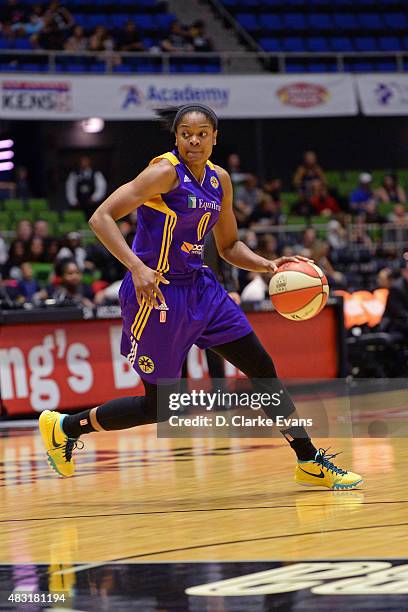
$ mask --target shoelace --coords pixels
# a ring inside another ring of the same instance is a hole
[[[322,465],[322,466],[331,471],[338,474],[343,475],[347,474],[347,472],[338,467],[333,464],[330,460],[337,456],[337,455],[341,453],[326,454],[330,447],[326,449],[319,448],[318,453],[316,456],[314,461],[318,464]]]
[[[71,461],[72,457],[72,453],[76,448],[80,449],[80,450],[84,448],[84,442],[79,439],[75,438],[68,438],[65,444],[64,452],[64,456],[67,462]]]

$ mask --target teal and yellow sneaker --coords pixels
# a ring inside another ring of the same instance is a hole
[[[75,470],[75,466],[72,457],[72,452],[78,445],[78,439],[74,438],[69,438],[64,432],[62,428],[62,421],[65,416],[55,411],[44,410],[39,417],[39,427],[42,439],[47,453],[48,461],[53,470],[57,472],[60,476],[67,477],[73,476]]]
[[[295,481],[299,484],[307,486],[322,486],[330,489],[341,490],[348,490],[354,488],[363,482],[362,477],[355,473],[346,471],[334,465],[330,460],[339,454],[326,454],[328,449],[319,449],[315,456],[314,460],[304,461],[298,461],[295,472]]]

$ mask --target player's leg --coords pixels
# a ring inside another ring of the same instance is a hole
[[[221,355],[254,381],[254,388],[257,392],[280,393],[280,404],[277,408],[272,406],[262,408],[269,418],[275,419],[278,414],[286,418],[299,419],[296,409],[288,392],[278,377],[272,359],[263,347],[254,332],[251,333],[237,340],[213,347],[211,349]],[[343,470],[337,467],[330,461],[335,455],[328,456],[323,449],[316,450],[305,428],[301,426],[293,426],[285,429],[280,430],[295,452],[298,459],[295,476],[297,482],[303,484],[323,486],[330,488],[345,489],[353,488],[362,482],[362,478],[357,474]]]
[[[100,431],[120,430],[156,422],[160,420],[166,420],[168,416],[165,411],[158,413],[158,386],[143,380],[145,391],[145,396],[132,396],[111,400],[97,407],[72,415],[61,414],[55,411],[45,411],[40,415],[39,424],[41,434],[47,453],[49,463],[56,472],[62,476],[68,477],[73,475],[75,469],[72,453],[77,446],[79,437],[84,434]],[[178,390],[178,383],[166,387],[166,391]]]

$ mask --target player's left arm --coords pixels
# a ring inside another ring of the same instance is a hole
[[[214,236],[218,252],[223,259],[229,263],[245,270],[257,272],[275,272],[279,266],[286,262],[291,261],[307,260],[306,258],[300,257],[281,257],[273,261],[268,260],[251,251],[247,245],[239,239],[237,225],[233,210],[233,192],[231,180],[229,175],[222,167],[216,166],[215,167],[223,189],[223,198],[219,218],[213,229]]]

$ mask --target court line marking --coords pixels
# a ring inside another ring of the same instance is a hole
[[[54,574],[70,574],[105,565],[122,563],[126,560],[160,555],[162,554],[216,547],[235,544],[250,543],[262,541],[273,540],[290,537],[301,537],[309,535],[317,535],[322,533],[319,531],[305,532],[298,534],[287,534],[257,538],[230,541],[199,545],[180,548],[170,549],[148,553],[142,553],[118,558],[92,564],[87,564],[81,565],[56,572]],[[376,529],[388,527],[396,527],[407,526],[408,523],[399,523],[395,524],[369,526],[325,531],[325,534],[340,532],[348,532],[366,529]],[[168,561],[174,563],[191,563],[188,561]],[[262,562],[262,560],[252,560],[253,563]],[[197,561],[195,562],[210,563],[209,561]],[[164,559],[161,563],[168,563]],[[344,560],[335,558],[335,561]],[[233,561],[236,563],[241,563],[241,561]],[[145,560],[149,563],[149,558]],[[314,562],[319,562],[315,558]],[[398,559],[407,559],[403,557]]]
[[[0,519],[0,523],[39,521],[58,520],[64,520],[84,518],[106,518],[122,516],[130,516],[166,514],[181,513],[212,512],[244,511],[248,510],[267,509],[296,509],[297,505],[284,505],[280,506],[256,506],[242,507],[220,508],[194,509],[185,509],[162,511],[156,511],[103,514],[60,516],[12,519]],[[397,500],[393,501],[361,502],[361,506],[365,506],[383,504],[403,504],[408,503],[408,500]],[[305,504],[302,508],[322,508],[322,504]],[[343,507],[338,503],[324,504],[324,508],[335,507]],[[348,496],[347,500],[352,504],[354,500]]]

